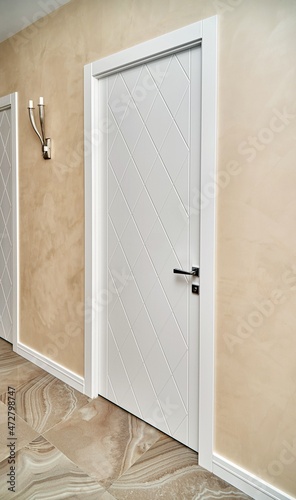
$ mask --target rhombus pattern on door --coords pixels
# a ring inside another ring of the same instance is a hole
[[[179,286],[172,286],[175,278],[172,272],[173,267],[189,268],[189,220],[188,216],[189,194],[190,106],[190,51],[185,51],[116,74],[108,77],[108,272],[108,313],[109,323],[108,346],[108,398],[164,431],[183,441],[187,439],[188,387],[187,361],[188,351],[188,287],[184,286],[185,277],[178,278]]]
[[[12,173],[11,156],[11,112],[8,108],[7,110],[0,111],[0,336],[8,341],[12,342],[12,319],[11,315],[12,307],[12,239],[12,204],[11,195],[12,191],[11,178]]]

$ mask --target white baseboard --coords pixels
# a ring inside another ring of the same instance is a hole
[[[19,342],[18,342],[16,346],[15,352],[57,378],[80,392],[84,394],[84,378],[76,374],[70,370],[48,358],[31,348]]]
[[[213,473],[219,477],[241,490],[255,500],[295,500],[295,498],[286,493],[283,492],[263,480],[217,454],[213,454]]]

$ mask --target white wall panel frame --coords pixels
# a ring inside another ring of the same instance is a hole
[[[104,338],[101,328],[105,323],[105,312],[101,302],[102,293],[106,288],[106,252],[102,236],[105,232],[106,194],[104,188],[104,173],[96,168],[99,158],[107,154],[102,147],[102,136],[105,132],[103,123],[104,109],[99,114],[99,79],[120,69],[133,66],[141,62],[155,59],[161,55],[183,49],[201,43],[202,49],[202,113],[201,136],[201,193],[211,180],[212,185],[216,167],[216,131],[217,59],[217,18],[213,17],[193,24],[92,63],[85,67],[85,214],[85,302],[86,306],[85,323],[85,394],[95,398],[98,393],[100,371],[105,367],[98,367],[99,349],[104,348]],[[214,346],[215,246],[215,192],[205,209],[201,210],[201,267],[200,286],[202,291],[201,298],[201,307],[205,311],[200,316],[200,393],[199,459],[200,465],[212,471],[214,410]]]

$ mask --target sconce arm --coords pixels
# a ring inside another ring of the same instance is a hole
[[[45,122],[44,105],[42,104],[38,104],[39,112],[39,120],[40,122],[41,128],[42,142],[44,146],[46,142],[45,135]]]
[[[30,108],[30,107],[28,108],[30,121],[33,128],[35,132],[39,138],[42,146],[44,146],[43,138],[42,137],[37,128],[35,121],[33,112],[34,108]]]

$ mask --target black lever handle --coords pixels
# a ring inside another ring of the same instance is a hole
[[[178,269],[173,269],[173,273],[179,274],[186,275],[196,276],[199,277],[199,268],[197,267],[192,267],[192,271],[190,272]]]

